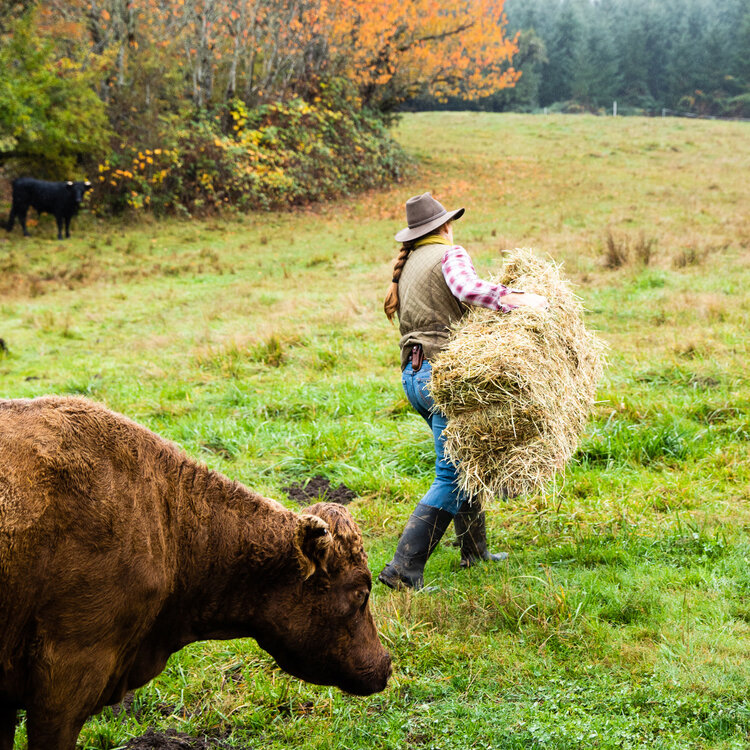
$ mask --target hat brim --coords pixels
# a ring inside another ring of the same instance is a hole
[[[460,218],[465,213],[465,208],[461,208],[456,210],[448,212],[418,227],[401,229],[394,237],[396,241],[402,243],[418,239],[429,234],[435,229],[450,221]]]

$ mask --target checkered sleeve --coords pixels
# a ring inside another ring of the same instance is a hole
[[[501,300],[506,294],[519,291],[508,288],[500,284],[493,284],[478,277],[472,262],[466,250],[462,246],[454,245],[447,248],[442,261],[442,269],[445,280],[452,294],[465,304],[484,307],[505,312],[515,309],[515,305],[506,304]]]

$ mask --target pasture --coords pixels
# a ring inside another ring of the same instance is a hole
[[[504,249],[527,245],[563,264],[588,309],[587,322],[611,347],[597,407],[573,465],[546,494],[492,505],[488,521],[491,548],[510,552],[509,563],[460,571],[449,533],[426,567],[426,583],[440,586],[438,594],[395,593],[375,584],[372,610],[394,660],[394,677],[384,693],[363,700],[288,678],[250,641],[198,643],[172,657],[166,671],[120,707],[89,720],[80,737],[81,748],[119,748],[150,730],[182,732],[183,747],[252,748],[744,748],[750,741],[750,394],[748,331],[750,316],[750,132],[746,123],[607,117],[425,113],[405,116],[395,132],[417,164],[400,186],[287,213],[262,213],[204,220],[104,220],[85,212],[74,219],[72,239],[57,241],[51,216],[29,225],[33,237],[0,236],[0,392],[4,398],[49,394],[85,394],[174,440],[208,465],[298,510],[285,488],[320,474],[356,493],[350,507],[364,534],[373,572],[389,560],[404,522],[432,479],[432,440],[400,390],[398,334],[381,313],[406,197],[428,189],[448,208],[467,206],[454,237],[469,250],[481,275],[500,268]]]

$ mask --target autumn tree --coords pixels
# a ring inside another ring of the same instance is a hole
[[[0,36],[4,35],[10,32],[12,24],[31,8],[34,4],[36,0],[4,0],[0,5]]]
[[[364,104],[385,111],[390,111],[407,98],[426,92],[441,97],[460,94],[466,98],[485,96],[515,83],[519,75],[509,64],[517,48],[515,41],[506,37],[503,0],[446,0],[438,4],[430,0],[416,0],[406,3],[383,0],[362,3],[357,0],[321,0],[321,32],[328,41],[331,70],[357,83]]]
[[[517,46],[504,35],[503,0],[447,0],[439,5],[430,0],[412,0],[406,3],[389,0],[374,0],[366,4],[351,0],[172,0],[168,17],[180,19],[172,38],[180,40],[186,69],[191,72],[193,101],[199,109],[216,102],[215,81],[224,79],[223,93],[226,100],[238,95],[251,107],[259,102],[279,100],[293,94],[309,94],[322,80],[341,77],[355,84],[362,104],[385,112],[422,89],[444,96],[460,91],[467,96],[484,95],[513,84],[519,75],[508,64]],[[158,2],[163,17],[169,1]]]
[[[502,0],[372,0],[366,4],[357,0],[40,0],[36,28],[48,42],[41,65],[48,73],[63,64],[75,82],[87,81],[87,92],[107,115],[112,133],[109,158],[94,166],[102,193],[113,208],[180,207],[191,212],[230,203],[268,205],[332,195],[364,184],[377,184],[398,174],[404,159],[385,128],[389,115],[405,98],[425,89],[440,95],[480,96],[513,85],[518,76],[511,63],[517,44],[506,36]],[[57,138],[54,112],[33,114],[49,130],[42,141]],[[87,141],[72,126],[67,133],[75,151]],[[94,112],[77,89],[82,111]],[[5,98],[11,102],[15,94],[5,85]]]
[[[0,69],[4,72],[0,78],[0,162],[13,164],[13,172],[32,171],[39,176],[61,179],[74,176],[79,161],[87,157],[104,156],[108,132],[104,105],[93,91],[91,74],[70,58],[55,55],[52,42],[39,34],[35,14],[28,13],[11,25],[12,33],[0,39]]]
[[[76,20],[89,31],[92,54],[106,57],[110,70],[108,85],[125,86],[128,73],[128,56],[144,45],[169,48],[173,64],[180,64],[195,107],[201,110],[238,96],[251,106],[258,102],[279,100],[294,94],[308,94],[323,80],[341,76],[355,85],[363,105],[386,111],[419,91],[428,90],[440,96],[462,93],[465,97],[482,96],[514,84],[518,76],[509,63],[517,45],[506,36],[502,0],[444,0],[440,5],[431,0],[372,0],[366,4],[357,0],[48,0],[46,15],[70,22]]]

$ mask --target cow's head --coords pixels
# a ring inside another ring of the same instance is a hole
[[[352,694],[367,695],[384,689],[391,674],[391,658],[380,642],[369,606],[369,598],[372,582],[359,529],[346,509],[333,503],[319,503],[306,509],[298,517],[293,542],[293,551],[298,567],[289,595],[271,599],[266,615],[275,618],[278,626],[258,639],[260,645],[272,655],[282,669],[302,679],[319,684],[333,684]]]
[[[85,195],[86,191],[91,190],[93,186],[91,182],[87,180],[83,181],[68,181],[66,184],[68,189],[71,193],[74,201],[76,205],[80,205]]]

